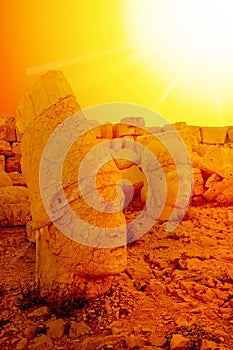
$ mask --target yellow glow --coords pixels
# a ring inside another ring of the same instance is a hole
[[[145,54],[152,54],[157,55],[161,49],[186,62],[187,58],[192,63],[197,60],[200,65],[224,59],[226,54],[232,54],[232,50],[231,43],[233,39],[233,27],[232,20],[233,4],[231,0],[146,0],[142,2],[141,0],[133,0],[129,9],[131,21],[130,26],[131,33],[138,41]]]
[[[0,23],[3,35],[3,54],[0,58],[2,63],[1,80],[0,112],[3,114],[14,113],[24,89],[34,82],[38,75],[50,69],[61,69],[70,83],[80,105],[83,109],[98,104],[109,102],[130,102],[148,107],[160,113],[170,122],[182,120],[189,124],[204,125],[232,125],[233,119],[233,0],[82,0],[69,0],[65,2],[60,0],[45,0],[35,1],[25,0],[19,1],[3,2],[3,19]],[[151,120],[150,124],[154,125],[155,121]]]
[[[160,98],[155,102],[155,108],[165,115],[171,116],[171,103],[177,107],[175,111],[173,107],[173,115],[178,113],[182,116],[182,109],[190,116],[196,113],[206,114],[205,118],[209,125],[213,119],[216,126],[216,118],[219,125],[224,124],[232,118],[233,64],[233,1],[227,0],[128,0],[125,15],[125,21],[129,39],[133,43],[138,61],[142,62],[153,79],[162,86],[164,85],[164,90]]]

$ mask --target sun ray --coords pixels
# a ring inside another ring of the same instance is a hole
[[[162,96],[156,101],[155,108],[161,107],[159,106],[164,103],[172,91],[174,90],[178,83],[178,79],[176,78],[174,78],[170,83],[167,88],[164,92]]]
[[[67,66],[70,66],[82,63],[83,62],[91,61],[102,57],[111,56],[118,53],[127,52],[127,50],[131,49],[133,48],[129,45],[128,45],[124,47],[120,47],[113,49],[100,52],[97,52],[85,55],[69,58],[62,60],[53,61],[46,64],[41,65],[27,68],[25,73],[27,76],[45,72],[46,71],[50,70],[63,68]]]
[[[215,109],[217,112],[217,117],[220,124],[223,119],[223,109],[221,101],[220,93],[219,88],[219,82],[213,69],[210,72],[210,79],[212,92],[214,101],[214,105]]]

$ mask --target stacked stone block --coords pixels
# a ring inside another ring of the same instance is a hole
[[[25,226],[30,219],[30,209],[28,191],[25,187],[26,185],[21,172],[21,167],[20,163],[21,153],[20,149],[21,137],[20,133],[16,129],[15,117],[13,116],[2,115],[0,118],[0,227]]]

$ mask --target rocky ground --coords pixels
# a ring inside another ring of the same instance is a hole
[[[122,349],[147,349],[196,350],[233,349],[233,207],[211,207],[204,205],[200,207],[191,207],[185,219],[171,235],[165,231],[166,223],[157,223],[144,237],[128,246],[128,266],[127,271],[113,278],[111,290],[108,294],[92,301],[80,300],[56,300],[50,304],[40,298],[34,283],[35,245],[26,241],[25,228],[1,229],[0,234],[1,273],[0,292],[1,303],[0,308],[0,349],[63,349],[67,350]],[[126,214],[131,217],[137,214],[130,211]]]

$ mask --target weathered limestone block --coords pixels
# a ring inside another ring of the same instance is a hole
[[[201,127],[202,142],[204,143],[213,144],[224,144],[226,140],[227,135],[228,127]]]
[[[116,138],[118,139],[114,139],[110,142],[111,148],[114,152],[116,152],[122,149],[123,147],[123,143],[124,139],[122,138]]]
[[[29,218],[28,216],[28,221],[26,223],[26,232],[27,238],[30,242],[35,243],[36,243],[36,229],[33,228],[33,223],[30,216]]]
[[[228,178],[230,179],[224,179],[215,183],[205,192],[204,191],[203,197],[209,202],[215,201],[221,204],[229,205],[233,204],[233,178]]]
[[[179,131],[183,130],[183,129],[187,128],[187,126],[186,122],[176,122],[172,124],[167,124],[162,127],[162,132],[169,132],[174,131],[174,128]]]
[[[135,146],[134,148],[136,153],[139,154],[141,153],[141,145],[145,147],[146,148],[149,143],[154,141],[158,139],[153,135],[151,134],[143,134],[145,135],[137,136],[135,139]],[[161,134],[162,133],[158,134],[161,135]]]
[[[232,173],[233,175],[233,149],[227,148],[220,148],[216,146],[212,145],[208,148],[208,149],[204,156],[202,161],[201,168],[202,169],[211,173],[215,173],[220,176],[223,177],[227,177]]]
[[[171,213],[174,221],[183,215],[187,208],[190,199],[192,182],[190,170],[191,164],[188,152],[184,152],[185,145],[177,132],[169,131],[156,135],[153,140],[149,138],[149,144],[148,140],[141,138],[143,142],[147,142],[146,146],[142,153],[141,162],[141,166],[143,171],[146,176],[153,177],[152,182],[156,184],[154,196],[157,197],[157,203],[162,202],[163,197],[165,200],[164,207],[160,216],[161,221],[170,219]],[[149,191],[153,190],[147,187],[150,185],[147,182],[142,189],[141,195],[142,200],[147,200]],[[166,182],[164,190],[162,190],[161,174],[159,173],[158,164],[162,167]],[[151,151],[158,163],[152,166],[152,163],[148,156],[148,150]],[[178,199],[178,190],[179,185],[183,188]],[[177,167],[179,168],[179,174],[178,176]]]
[[[228,205],[232,205],[233,203],[233,185],[232,181],[228,180],[224,180],[225,184],[225,187],[222,193],[221,193],[216,197],[216,201],[221,204]]]
[[[138,117],[126,117],[128,118],[123,118],[120,123],[114,125],[113,131],[113,135],[115,138],[127,136],[137,136],[142,135],[145,133],[144,126],[145,128],[145,123],[144,118]]]
[[[115,162],[117,166],[120,170],[128,168],[134,165],[135,164],[139,164],[140,162],[140,158],[132,149],[126,148],[122,148],[122,149],[115,153],[114,157],[116,157],[115,160]]]
[[[7,119],[6,124],[7,130],[7,134],[6,141],[11,142],[15,142],[16,140],[16,124],[15,117],[12,116],[11,118],[10,115]]]
[[[29,192],[27,188],[19,186],[3,186],[5,187],[1,187],[0,199],[0,203],[5,204],[9,204],[28,203],[29,199]]]
[[[222,180],[222,176],[221,178],[220,176],[216,174],[212,174],[207,180],[205,184],[205,187],[208,188],[212,187],[214,184]]]
[[[94,124],[93,127],[92,134],[95,135],[96,139],[102,139],[102,137],[101,128],[98,124],[97,122],[95,126]]]
[[[78,105],[69,84],[61,71],[49,71],[49,72],[41,76],[35,83],[31,91],[26,91],[24,97],[21,101],[16,112],[16,119],[18,130],[22,133],[29,127],[34,120],[35,116],[39,116],[44,114],[48,109],[51,115],[51,106],[53,106],[54,113],[56,110],[56,104],[65,107],[62,103],[62,101],[67,100],[67,102],[73,101],[71,108],[69,102],[67,107],[69,108],[68,112],[71,114],[79,109]],[[61,109],[59,114],[55,123],[56,124],[65,119],[61,119]]]
[[[0,227],[5,227],[24,226],[27,222],[28,218],[30,215],[30,206],[28,194],[28,190],[23,187],[11,186],[8,187],[1,187],[0,190]]]
[[[120,228],[125,225],[125,218],[121,211],[113,212],[106,212],[106,206],[115,206],[104,201],[114,201],[120,189],[116,186],[120,178],[119,170],[113,160],[105,165],[98,168],[98,164],[104,159],[99,151],[80,172],[80,166],[92,149],[102,143],[101,139],[97,140],[97,135],[94,130],[79,137],[73,144],[66,155],[62,169],[62,179],[57,179],[57,166],[55,161],[59,156],[59,151],[73,135],[73,129],[79,134],[88,126],[91,130],[99,124],[95,121],[87,121],[82,113],[75,114],[80,109],[72,92],[62,73],[54,71],[41,76],[30,92],[26,93],[20,104],[16,115],[18,128],[23,134],[21,146],[22,154],[22,169],[26,179],[30,195],[32,218],[31,232],[36,231],[37,254],[36,267],[36,277],[41,286],[42,294],[49,290],[53,296],[57,288],[63,291],[67,289],[78,294],[93,295],[104,292],[108,288],[110,280],[107,276],[124,271],[126,264],[126,232]],[[49,217],[45,210],[41,197],[39,183],[39,168],[43,150],[51,134],[64,121],[74,114],[74,123],[71,129],[67,130],[49,150],[49,161],[46,172],[46,178],[44,190],[53,217]],[[124,235],[118,241],[122,243],[119,248],[98,248],[108,239],[118,240],[109,231],[112,227]],[[96,197],[100,198],[99,203],[104,206],[102,212],[95,209]],[[70,212],[76,218],[81,219],[80,224],[74,224]],[[65,196],[59,191],[58,182],[64,190]],[[82,221],[89,229],[88,233],[83,229]],[[68,226],[72,231],[72,235],[68,235],[66,231]],[[56,182],[56,192],[50,192]],[[103,156],[109,155],[109,149]],[[102,235],[95,235],[100,230]]]
[[[5,170],[5,159],[4,155],[0,155],[0,170]]]
[[[13,142],[12,145],[12,150],[14,154],[21,154],[21,148],[20,150],[21,143],[19,142]]]
[[[110,123],[108,123],[100,126],[101,134],[101,138],[104,139],[112,139],[113,137],[113,125]]]
[[[13,156],[13,154],[11,146],[9,142],[2,140],[0,140],[0,155]]]
[[[190,126],[188,125],[186,129],[190,136],[191,142],[191,148],[192,152],[195,152],[199,154],[200,155],[199,153],[204,152],[200,149],[201,137],[200,127],[196,126]]]
[[[172,158],[172,157],[166,147],[158,140],[155,139],[149,143],[146,147],[146,148],[143,152],[142,158],[146,161],[146,157],[144,155],[147,151],[148,150],[152,152],[162,167],[167,169],[171,167],[172,168],[176,167],[175,166],[174,161]]]
[[[1,126],[0,124],[0,140],[8,141],[7,140],[7,127],[4,125]]]
[[[153,126],[149,127],[147,126],[145,129],[147,130],[149,134],[157,134],[162,132],[162,128],[160,127],[155,126],[154,128]]]
[[[158,135],[158,137],[161,142],[166,147],[168,152],[173,154],[176,165],[181,165],[181,164],[185,165],[190,162],[190,156],[188,152],[187,151],[187,147],[185,147],[185,144],[180,135],[176,131],[173,131],[169,132],[163,133],[160,135]]]
[[[20,154],[16,154],[12,157],[8,157],[5,162],[5,169],[7,173],[14,172],[21,172],[21,164],[20,162],[21,156]]]
[[[228,134],[227,132],[228,136],[228,140],[231,142],[233,142],[233,129],[231,126],[228,130]]]
[[[1,187],[5,187],[12,186],[13,184],[13,183],[11,179],[8,174],[4,171],[0,169],[0,189]]]
[[[134,189],[134,193],[135,195],[140,194],[142,188],[146,182],[147,181],[145,176],[143,172],[141,171],[137,165],[134,165],[129,168],[121,171],[121,175],[122,179],[125,179],[129,181],[132,185]],[[127,194],[129,190],[128,189],[128,185],[126,184],[122,186],[126,198],[128,197]]]
[[[202,139],[201,136],[201,128],[199,126],[187,125],[187,129],[188,129],[191,135],[195,140],[196,138],[197,143],[200,143]]]
[[[129,124],[136,126],[140,128],[140,127],[143,128],[145,127],[145,121],[143,117],[124,117],[126,118],[122,118],[120,122],[122,123]]]
[[[7,116],[1,116],[0,119],[0,140],[4,140],[10,142],[12,142],[16,141],[16,130],[15,119],[13,116],[9,116],[5,115]]]
[[[190,155],[192,163],[193,168],[200,168],[200,167],[202,163],[202,157],[199,156],[198,153],[194,152],[193,151]]]
[[[179,133],[182,138],[182,139],[186,146],[188,151],[189,151],[190,155],[192,151],[192,144],[193,138],[191,133],[190,135],[190,132],[188,128],[183,129],[179,130]]]
[[[195,152],[201,157],[203,157],[208,150],[211,145],[207,144],[199,143],[198,144],[195,148],[195,145],[193,148],[193,152]]]
[[[184,149],[184,145],[179,137],[176,132],[167,132],[165,133],[158,134],[158,138],[154,136],[137,138],[137,142],[144,143],[145,149],[146,150],[142,152],[145,153],[149,150],[153,153],[163,169],[165,169],[168,171],[176,168],[175,161],[177,165],[182,163],[185,164],[190,160],[186,157],[180,157],[181,153]],[[171,154],[171,150],[176,155],[174,160]],[[137,146],[136,149],[139,153]],[[146,157],[143,158],[146,159]]]
[[[204,193],[204,180],[200,169],[198,168],[193,168],[193,191],[192,195],[194,196],[201,195]]]
[[[169,220],[173,214],[173,221],[179,220],[179,217],[183,217],[183,216],[187,209],[189,204],[189,195],[191,191],[192,181],[190,178],[189,169],[184,166],[180,173],[180,177],[175,169],[165,172],[166,188],[166,194],[162,193],[161,195],[165,195],[165,203],[162,211],[159,218],[161,220]],[[146,201],[148,197],[148,193],[151,189],[148,188],[148,183],[144,183],[141,193],[141,197],[142,201]],[[183,194],[180,197],[178,203],[177,202],[179,185],[181,185]],[[158,182],[157,191],[156,189],[157,196],[160,191],[160,187]]]
[[[190,171],[191,164],[188,153],[184,153],[184,144],[179,136],[180,135],[173,131],[169,131],[156,135],[153,139],[140,137],[136,139],[145,143],[141,159],[141,166],[143,171],[146,176],[153,177],[152,183],[156,183],[156,187],[154,195],[158,203],[161,203],[163,197],[165,200],[164,207],[160,216],[161,221],[170,219],[171,214],[174,221],[183,215],[186,210],[189,203],[191,192],[192,179],[190,177]],[[142,187],[141,196],[142,201],[147,200],[149,191],[152,191],[147,183]],[[161,166],[165,177],[166,187],[162,191],[161,182],[161,175],[159,175],[158,164]],[[152,166],[152,160],[148,158],[148,150],[151,151],[158,163]],[[180,183],[182,187],[182,194],[180,194],[178,201],[178,187]],[[179,166],[179,177],[176,169]],[[172,152],[175,157],[173,159]],[[153,166],[155,171],[152,170]]]
[[[182,122],[177,122],[173,123],[173,125],[176,129],[177,130],[181,130],[187,128],[187,126],[186,122],[184,122],[180,121]]]
[[[12,172],[8,173],[8,175],[11,179],[14,186],[22,186],[26,187],[26,182],[22,173],[15,172]]]

